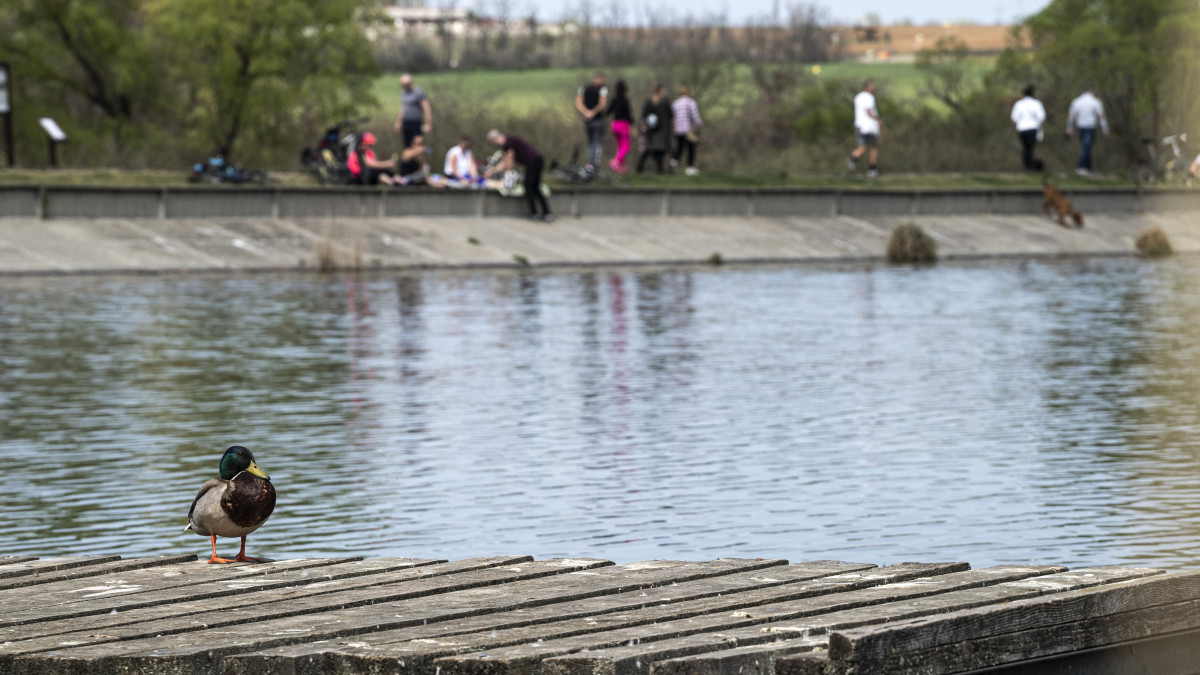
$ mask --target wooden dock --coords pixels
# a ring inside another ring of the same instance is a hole
[[[209,565],[190,556],[126,559],[111,555],[53,558],[0,557],[0,674],[206,674],[427,673],[431,675],[790,675],[981,673],[1200,673],[1200,571],[1167,574],[1150,568],[1106,567],[1072,570],[1057,566],[1011,564],[974,570],[966,563],[905,563],[893,565],[824,561],[795,563],[774,559],[721,559],[704,562],[654,561],[617,565],[597,558],[534,560],[528,556],[481,557],[455,561],[401,558],[298,559],[259,564]]]

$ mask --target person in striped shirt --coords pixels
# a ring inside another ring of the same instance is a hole
[[[685,173],[690,176],[698,175],[698,170],[694,167],[696,144],[699,139],[698,130],[702,124],[697,103],[690,96],[691,92],[689,87],[683,85],[679,90],[679,96],[672,104],[673,121],[676,146],[670,163],[673,170],[677,166],[686,147],[687,153],[687,166]]]

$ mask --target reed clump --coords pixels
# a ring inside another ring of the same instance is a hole
[[[889,263],[930,263],[937,260],[937,245],[935,240],[927,234],[915,223],[903,223],[894,228],[887,242],[886,256]]]
[[[326,234],[317,239],[314,244],[316,261],[318,270],[322,272],[331,272],[337,269],[337,263],[334,252],[334,248],[332,238]]]
[[[1159,227],[1154,227],[1144,231],[1138,236],[1136,243],[1136,247],[1139,253],[1146,257],[1163,257],[1171,255],[1173,251],[1169,238],[1163,230]]]

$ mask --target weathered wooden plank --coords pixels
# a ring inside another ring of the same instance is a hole
[[[225,611],[217,604],[211,617],[161,621],[150,625],[167,630],[150,638],[76,646],[51,652],[22,655],[11,661],[11,671],[19,673],[61,673],[154,672],[161,670],[216,672],[223,655],[312,640],[418,624],[435,620],[495,611],[497,606],[526,607],[555,601],[553,597],[539,597],[536,584],[526,583],[542,577],[612,565],[610,561],[584,558],[549,560],[482,569],[450,576],[368,588],[296,602],[279,602],[245,611]],[[6,661],[0,652],[0,675],[5,673]],[[55,647],[42,645],[39,651]],[[22,647],[18,642],[7,649]]]
[[[79,646],[135,639],[282,616],[288,616],[359,604],[345,599],[340,577],[331,579],[328,571],[340,565],[317,569],[318,575],[307,581],[296,576],[274,580],[279,583],[264,590],[138,608],[117,613],[76,617],[0,630],[0,636],[12,643],[0,652],[0,673],[4,673],[12,659],[22,654],[53,650],[63,646]],[[464,582],[455,576],[504,566],[531,562],[529,556],[475,558],[385,573],[380,588],[395,594],[397,577],[419,585],[406,588],[412,594],[435,594],[446,588],[460,588]],[[232,587],[239,587],[248,580],[239,578]],[[370,567],[378,567],[371,561],[364,561]],[[379,559],[397,561],[412,559]],[[256,577],[250,581],[264,581]]]
[[[93,591],[114,589],[96,589],[94,585],[117,587],[121,585],[129,587],[121,595],[198,585],[206,583],[233,583],[242,578],[280,574],[351,562],[362,558],[322,559],[299,559],[257,564],[211,565],[195,561],[195,556],[191,556],[192,561],[177,562],[162,568],[135,567],[128,570],[110,568],[106,574],[77,577],[69,570],[53,573],[65,576],[58,579],[49,579],[43,584],[26,588],[21,586],[0,589],[0,605],[5,609],[0,614],[0,625],[9,624],[16,611],[28,608],[42,608],[91,600]],[[81,569],[86,570],[120,564],[128,561],[119,561]]]
[[[1195,675],[1199,672],[1197,648],[1200,643],[1200,630],[1159,635],[1135,641],[1065,653],[1024,661],[1014,664],[971,671],[960,675],[1062,675],[1066,674],[1093,675]]]
[[[77,556],[41,559],[4,565],[0,570],[0,579],[27,576],[45,572],[97,564],[119,560],[120,555],[93,555],[91,556]]]
[[[116,573],[195,561],[197,557],[194,553],[185,555],[123,559],[105,563],[38,572],[32,575],[0,579],[0,606],[6,606],[13,600],[30,601],[42,589],[35,587],[66,580],[99,576]]]
[[[36,560],[40,557],[37,556],[0,556],[0,567],[8,565],[26,562]]]
[[[484,649],[535,640],[556,638],[622,626],[678,618],[770,601],[773,597],[761,594],[786,585],[795,586],[821,577],[871,570],[876,565],[830,561],[814,561],[756,571],[712,576],[691,580],[673,578],[670,584],[644,591],[639,589],[510,612],[477,616],[451,621],[353,636],[345,639],[277,648],[262,652],[232,656],[225,661],[225,675],[251,675],[262,672],[319,673],[334,671],[359,672],[384,669],[401,664],[399,672],[415,673],[430,670],[433,658],[462,652],[461,643]],[[664,609],[662,605],[684,606],[683,612]],[[709,598],[707,606],[686,602]],[[442,640],[450,637],[451,646],[442,647]],[[512,630],[533,625],[530,631]],[[600,615],[622,613],[601,619]]]
[[[969,641],[946,648],[939,648],[905,655],[901,658],[893,658],[888,661],[915,673],[942,673],[1019,663],[1054,655],[1116,645],[1123,645],[1155,637],[1200,630],[1200,601],[1190,601],[1125,612]],[[1192,644],[1188,675],[1200,672],[1200,640]],[[1163,675],[1162,671],[1155,669],[1155,675]]]
[[[831,606],[852,607],[865,600],[859,594],[877,586],[920,578],[960,572],[969,566],[964,563],[923,564],[904,563],[861,572],[821,578],[804,584],[802,589],[782,588],[801,595],[802,599],[776,602],[744,609],[736,611],[714,610],[688,618],[687,603],[654,608],[659,623],[638,622],[631,626],[606,631],[604,624],[622,620],[623,615],[605,615],[594,617],[599,625],[596,632],[570,637],[536,642],[537,636],[531,636],[523,643],[489,650],[481,656],[477,644],[463,644],[460,655],[435,659],[434,664],[443,675],[463,673],[524,673],[534,669],[546,659],[585,650],[608,648],[633,642],[668,639],[691,634],[720,631],[762,622],[756,613],[775,609],[792,608],[796,611],[820,611],[813,608]],[[678,619],[666,618],[668,612],[681,613]]]
[[[646,674],[654,662],[745,645],[756,645],[823,632],[827,625],[843,625],[847,622],[880,622],[931,610],[923,606],[923,601],[929,605],[971,606],[997,595],[994,589],[1006,582],[1016,582],[1063,569],[1043,566],[1000,566],[875,587],[841,595],[853,597],[853,603],[837,611],[822,611],[811,602],[783,603],[734,613],[744,618],[740,624],[725,620],[667,639],[656,635],[620,646],[591,650],[546,660],[542,665],[542,673],[557,675],[601,672],[625,675]]]
[[[195,584],[182,576],[156,580],[154,585],[141,588],[124,574],[99,586],[97,580],[76,581],[73,589],[57,588],[53,599],[67,599],[52,603],[46,597],[39,603],[6,611],[0,618],[0,626],[76,618],[90,615],[128,612],[140,608],[217,598],[227,601],[226,607],[270,603],[270,597],[255,595],[267,590],[303,586],[313,594],[333,592],[445,575],[468,569],[475,569],[512,563],[513,558],[488,558],[448,563],[429,562],[423,559],[384,558],[368,561],[348,561],[316,568],[310,565],[294,565],[285,569],[275,569],[269,574],[257,571],[263,566],[241,568],[242,572],[217,573],[216,580]],[[207,570],[195,570],[207,577],[212,578]],[[35,633],[43,629],[34,627],[29,630]],[[230,599],[246,593],[246,598]]]
[[[736,646],[652,662],[650,666],[650,675],[774,675],[774,660],[787,656],[827,649],[828,636],[820,635],[774,641],[767,645],[757,644]]]
[[[226,572],[222,581],[195,583],[178,581],[134,597],[130,600],[101,596],[106,605],[57,605],[55,615],[44,620],[12,626],[0,626],[0,641],[28,640],[73,632],[91,633],[99,630],[108,636],[119,626],[210,611],[217,602],[226,610],[277,601],[276,597],[256,594],[277,589],[288,591],[300,586],[316,594],[337,592],[342,588],[332,583],[341,579],[403,571],[413,578],[451,574],[468,568],[462,563],[441,563],[424,559],[382,558],[368,561],[351,561],[319,566],[312,565],[322,560],[288,561],[295,564],[263,573],[264,565],[242,568],[243,573]],[[478,568],[511,562],[512,558],[474,559]],[[107,588],[100,586],[79,588],[67,587],[60,592],[106,593]],[[192,568],[205,578],[212,578],[207,570]],[[174,580],[188,575],[169,572]],[[117,591],[128,585],[114,581]]]
[[[793,655],[783,655],[775,659],[773,665],[775,675],[834,675],[829,659],[827,647],[826,649],[817,649],[810,653],[804,653]]]
[[[856,665],[894,663],[898,658],[917,659],[931,663],[944,663],[962,670],[990,665],[972,665],[977,643],[995,636],[1043,631],[1065,624],[1079,623],[1137,611],[1200,600],[1200,570],[1153,577],[1082,591],[1077,591],[1013,602],[1000,606],[988,606],[905,622],[892,626],[852,629],[832,634],[830,641],[830,658],[832,662]],[[1102,642],[1073,646],[1069,644],[1056,646],[1061,651],[1110,643]],[[1031,658],[1047,647],[1035,643],[1028,645]],[[1197,628],[1200,619],[1182,628]],[[1068,626],[1060,629],[1069,635],[1073,629]],[[1006,644],[1001,638],[990,644]]]
[[[1146,569],[1105,568],[1101,570],[1083,570],[964,589],[895,602],[876,604],[752,628],[726,631],[721,636],[738,647],[731,649],[699,642],[685,644],[659,643],[651,655],[640,657],[642,662],[656,662],[670,649],[673,653],[688,651],[695,656],[672,657],[672,661],[653,664],[652,675],[678,675],[698,668],[710,673],[719,669],[740,668],[744,675],[773,672],[773,659],[792,653],[808,651],[821,646],[827,640],[811,641],[811,636],[856,626],[881,624],[1038,596],[1146,576]],[[628,659],[639,656],[637,648],[622,654],[615,651],[596,655],[610,660],[625,659],[614,664],[615,672],[629,672]],[[797,639],[780,639],[800,635]]]

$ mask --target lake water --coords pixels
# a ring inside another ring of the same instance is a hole
[[[1200,265],[1195,258],[1153,263],[1129,259],[944,264],[927,268],[872,266],[704,268],[536,273],[471,272],[374,275],[0,279],[0,463],[0,554],[207,554],[208,539],[182,532],[192,497],[231,443],[248,445],[278,487],[276,515],[250,539],[249,554],[279,558],[349,554],[456,558],[503,553],[604,557],[620,562],[657,558],[773,557],[874,562],[964,560],[977,566],[1007,562],[1195,567],[1200,557]],[[238,542],[224,539],[220,551],[232,555]]]

